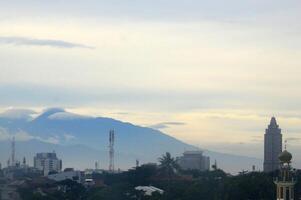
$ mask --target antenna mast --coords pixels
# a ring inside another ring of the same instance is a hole
[[[114,172],[114,147],[115,135],[114,130],[110,130],[109,135],[109,156],[110,160],[109,169],[110,172]]]
[[[12,138],[11,149],[11,165],[14,166],[15,166],[15,137]]]

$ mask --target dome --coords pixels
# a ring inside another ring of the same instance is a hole
[[[285,150],[279,155],[278,159],[279,157],[279,160],[283,163],[290,163],[290,162],[292,159],[292,154],[290,153],[286,150]]]

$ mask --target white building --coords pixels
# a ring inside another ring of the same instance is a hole
[[[144,195],[147,196],[153,196],[151,195],[155,192],[159,192],[157,193],[162,194],[164,193],[164,191],[160,189],[153,186],[139,186],[135,187],[135,190],[144,192]]]
[[[56,153],[37,153],[35,157],[34,158],[34,167],[42,171],[43,171],[45,176],[49,174],[49,172],[55,171],[56,172],[60,172],[62,168],[62,160],[59,160],[56,155]]]
[[[84,181],[84,176],[82,172],[80,171],[66,171],[58,173],[54,174],[51,174],[47,176],[50,179],[56,181],[70,180],[75,181],[79,183],[83,183],[85,180]]]
[[[186,170],[191,169],[195,169],[203,171],[209,170],[210,168],[210,158],[206,156],[204,156],[202,151],[187,151],[183,153],[183,156],[177,158],[177,162],[182,169]]]

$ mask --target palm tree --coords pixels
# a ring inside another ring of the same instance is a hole
[[[159,166],[161,170],[164,174],[165,175],[167,175],[169,183],[170,181],[172,176],[176,174],[176,173],[179,168],[178,163],[177,165],[176,159],[173,158],[169,152],[166,152],[166,154],[162,155],[163,156],[159,158],[160,165]]]

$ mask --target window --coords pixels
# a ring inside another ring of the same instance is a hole
[[[290,200],[290,188],[288,187],[286,187],[286,199],[289,200]]]

